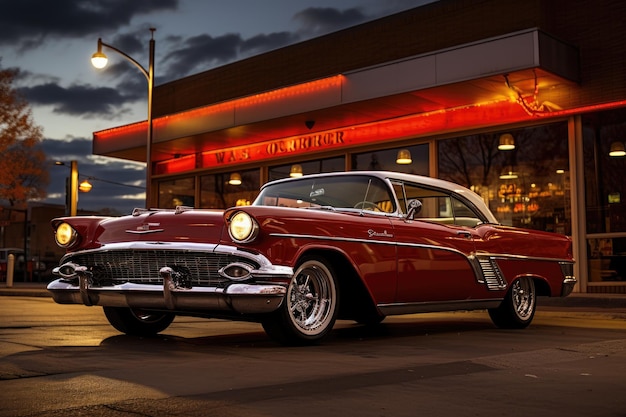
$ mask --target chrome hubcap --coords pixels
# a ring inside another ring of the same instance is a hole
[[[512,300],[516,313],[520,319],[525,320],[532,316],[534,309],[535,300],[534,287],[532,280],[528,278],[523,278],[516,281],[512,289]]]
[[[328,322],[332,317],[333,304],[335,301],[335,289],[329,272],[323,265],[312,261],[304,263],[293,280],[288,292],[289,314],[294,324],[303,332],[309,334],[316,334],[324,330]]]

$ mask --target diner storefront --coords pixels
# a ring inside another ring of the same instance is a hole
[[[271,180],[315,173],[354,170],[387,170],[437,177],[467,186],[480,195],[503,224],[562,233],[573,237],[580,292],[626,293],[626,155],[626,77],[621,69],[625,63],[624,28],[610,16],[626,14],[625,6],[608,1],[599,21],[583,0],[575,2],[445,0],[156,87],[150,204],[163,209],[183,205],[204,208],[224,208],[252,203],[263,183]],[[146,122],[94,132],[94,153],[145,162]],[[510,15],[517,5],[524,8],[519,23],[497,20],[488,28],[463,24],[460,16],[479,18]],[[419,40],[405,40],[444,22],[444,27],[462,27],[465,31]],[[316,51],[325,51],[327,59],[314,61],[308,69],[290,64]],[[582,22],[599,30],[583,37],[576,29]],[[564,20],[556,23],[547,17],[558,9]],[[375,39],[380,55],[363,46]],[[602,43],[605,55],[588,56]],[[386,51],[384,43],[395,46],[395,52]]]

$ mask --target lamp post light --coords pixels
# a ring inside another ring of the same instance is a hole
[[[79,190],[83,192],[89,192],[92,187],[90,183],[85,180],[79,186],[78,181],[79,176],[78,171],[78,165],[76,160],[72,160],[70,163],[70,175],[66,182],[66,215],[73,216],[77,216],[78,192]],[[66,163],[61,161],[56,161],[54,165],[66,166]]]
[[[122,51],[111,45],[102,42],[101,38],[98,39],[97,52],[92,55],[91,62],[94,67],[100,69],[105,67],[108,61],[107,57],[102,51],[102,47],[108,48],[118,53],[128,60],[138,68],[146,78],[148,82],[148,113],[147,120],[148,128],[146,146],[146,188],[145,186],[146,199],[145,204],[147,209],[151,207],[151,187],[152,165],[152,146],[153,134],[152,111],[153,98],[154,76],[154,57],[155,45],[154,34],[155,28],[150,28],[151,34],[151,38],[149,42],[149,66],[147,70],[134,59]]]

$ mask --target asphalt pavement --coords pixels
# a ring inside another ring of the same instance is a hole
[[[553,298],[543,297],[538,298],[538,307],[543,306],[557,308],[576,308],[599,309],[626,309],[626,294],[586,293],[579,293],[575,292],[564,298],[551,297]],[[0,296],[16,296],[39,297],[49,297],[52,295],[46,290],[47,283],[35,282],[14,282],[12,287],[7,287],[5,282],[0,282]]]

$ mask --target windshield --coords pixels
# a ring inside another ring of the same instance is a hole
[[[314,208],[325,207],[359,209],[389,213],[395,212],[395,204],[389,189],[384,181],[379,178],[360,175],[351,176],[306,178],[294,181],[281,182],[268,186],[262,190],[253,205],[275,206],[299,208]]]

